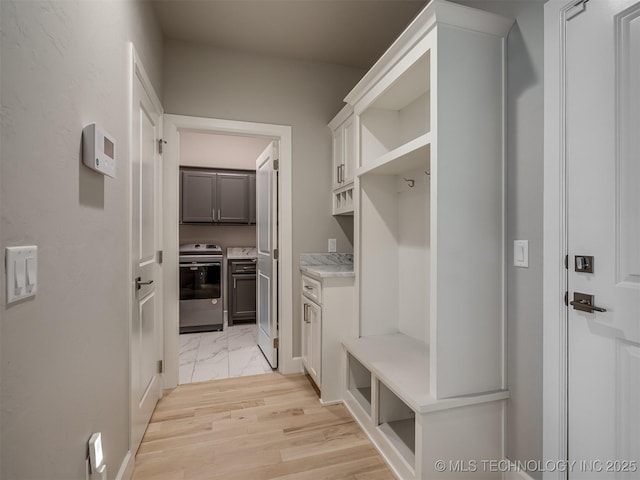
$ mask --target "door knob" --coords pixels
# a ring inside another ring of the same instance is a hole
[[[155,281],[151,280],[143,282],[141,281],[141,277],[137,277],[135,281],[136,283],[136,290],[140,290],[142,285],[149,285],[153,283]]]
[[[598,307],[593,304],[594,300],[594,295],[584,294],[585,293],[574,292],[574,300],[570,302],[574,309],[590,313],[597,312],[606,312],[605,308]]]

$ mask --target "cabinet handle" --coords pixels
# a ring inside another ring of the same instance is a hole
[[[236,289],[237,287],[236,280],[237,280],[235,276],[233,279],[233,288]]]
[[[222,221],[221,220],[221,215],[220,211],[221,212],[219,208],[218,210],[218,222]]]
[[[216,213],[215,209],[212,209],[212,221],[215,222],[216,220]]]
[[[305,303],[304,306],[304,319],[305,323],[310,323],[309,319],[308,310],[309,305]]]

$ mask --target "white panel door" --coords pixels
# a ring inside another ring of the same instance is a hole
[[[159,104],[153,101],[137,71],[133,83],[131,180],[132,184],[132,271],[133,307],[130,337],[131,363],[131,453],[136,452],[156,404],[162,393],[162,381],[158,362],[163,358],[162,342],[163,338],[161,286],[161,278],[157,255],[160,245],[161,232],[160,217],[161,193],[160,188],[161,160],[158,145],[162,130],[162,113]]]
[[[571,479],[640,479],[640,305],[640,4],[630,0],[593,0],[568,12],[566,62],[566,120],[568,259],[568,301],[574,303],[568,307],[568,447]],[[591,300],[576,298],[579,293],[595,296]],[[592,310],[585,302],[601,309]]]
[[[278,234],[277,223],[278,173],[274,166],[277,156],[277,143],[273,141],[259,157],[256,162],[256,197],[257,201],[256,216],[257,251],[257,301],[258,345],[273,369],[278,367],[278,349],[275,342],[278,338],[278,264],[276,251]]]

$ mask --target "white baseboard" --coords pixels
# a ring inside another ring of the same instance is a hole
[[[127,451],[119,470],[114,480],[130,480],[132,476],[134,469],[135,464],[135,460],[130,451]]]
[[[503,480],[535,480],[529,474],[521,470],[516,470],[516,466],[513,462],[509,462],[515,467],[508,472],[503,473]]]

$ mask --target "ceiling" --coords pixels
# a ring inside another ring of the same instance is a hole
[[[376,61],[424,6],[429,0],[154,0],[154,5],[162,31],[167,38],[227,49],[292,58],[302,60],[331,63],[367,69]]]

